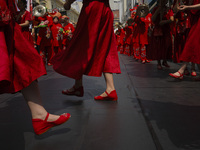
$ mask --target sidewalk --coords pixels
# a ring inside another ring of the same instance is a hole
[[[1,150],[163,150],[182,150],[186,149],[195,150],[200,149],[200,123],[199,119],[200,109],[200,94],[199,90],[200,84],[195,82],[191,81],[189,77],[179,83],[168,77],[168,73],[177,70],[179,66],[175,64],[170,64],[172,69],[158,71],[154,62],[145,65],[135,61],[130,57],[123,55],[119,55],[121,64],[122,75],[114,75],[115,84],[119,98],[118,102],[102,102],[94,101],[93,97],[102,93],[105,89],[104,77],[98,78],[84,76],[84,86],[85,94],[83,98],[66,96],[61,94],[61,90],[72,86],[74,82],[72,79],[62,76],[54,72],[52,67],[47,67],[48,75],[40,78],[39,83],[44,105],[47,110],[51,113],[58,114],[69,112],[72,116],[70,120],[64,124],[50,130],[46,133],[40,136],[36,136],[33,132],[31,121],[31,116],[28,108],[20,92],[14,95],[6,94],[0,96],[0,144]]]

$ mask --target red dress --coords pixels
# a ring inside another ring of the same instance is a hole
[[[64,35],[62,44],[65,46],[68,46],[71,39],[75,30],[74,26],[70,23],[68,23],[64,28]]]
[[[155,26],[153,30],[153,34],[152,34],[150,39],[149,44],[147,47],[147,59],[154,60],[160,60],[165,59],[163,60],[171,59],[172,57],[172,41],[171,37],[170,24],[166,24],[162,26],[159,25],[160,21],[160,15],[158,15],[155,22],[154,21],[154,26]],[[173,16],[173,14],[172,10],[170,10],[164,14],[162,19],[165,20],[167,20],[171,17],[169,16]],[[152,16],[155,12],[157,8],[155,8],[152,14]]]
[[[114,33],[113,24],[113,15],[111,10],[109,6],[109,0],[83,0],[83,6],[77,25],[74,35],[69,45],[65,51],[63,51],[54,57],[53,63],[53,67],[55,71],[63,75],[76,79],[81,79],[83,74],[91,76],[95,76],[100,77],[102,74],[102,72],[117,73],[121,73],[120,68],[117,50],[116,41]]]
[[[49,46],[51,46],[51,41],[52,43],[51,39],[52,41],[52,37],[48,38],[46,36],[47,31],[47,27],[43,27],[39,28],[39,34],[37,40],[37,45],[40,45],[44,47]],[[39,17],[35,19],[38,20],[41,22],[47,20],[49,21],[48,27],[51,27],[53,23],[53,21],[52,17],[48,16],[43,16],[45,17]]]
[[[37,52],[30,43],[23,35],[21,31],[21,27],[16,23],[12,19],[16,12],[12,0],[7,1],[8,5],[7,7],[6,0],[1,0],[0,7],[0,12],[1,10],[0,16],[7,8],[6,14],[0,22],[0,54],[1,52],[0,59],[0,93],[12,93],[17,92],[21,90],[29,85],[35,80],[46,73],[45,68],[42,62],[41,58]],[[6,19],[6,18],[10,18],[11,19]]]
[[[181,61],[190,62],[198,64],[200,64],[200,11],[192,11],[191,28],[186,41],[185,46],[181,55],[180,58]],[[193,3],[194,4],[199,4],[200,2],[200,0],[194,0]]]
[[[53,39],[52,44],[53,47],[60,47],[62,44],[62,37],[58,35],[60,28],[63,28],[61,24],[59,23],[55,23],[57,24],[53,23],[52,27],[51,25],[51,30]]]
[[[17,22],[19,24],[25,23],[25,21],[27,21],[31,22],[31,16],[30,12],[26,11],[25,11],[23,15],[21,16]],[[24,36],[28,39],[33,46],[34,46],[33,38],[30,31],[29,32],[29,27],[22,27],[22,32]]]
[[[124,54],[125,54],[129,56],[131,55],[132,43],[133,29],[133,27],[132,26],[129,26],[125,27],[125,33],[126,31],[125,40],[125,47]]]

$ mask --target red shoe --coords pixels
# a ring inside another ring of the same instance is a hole
[[[69,113],[67,113],[60,115],[60,116],[56,121],[48,122],[47,120],[49,116],[49,113],[47,113],[47,115],[45,119],[46,120],[38,119],[32,119],[32,123],[35,134],[40,135],[44,133],[50,129],[51,128],[55,126],[61,125],[62,124],[66,122],[71,116]]]
[[[146,61],[144,60],[142,60],[142,64],[145,64]]]
[[[46,64],[49,66],[52,66],[52,64],[50,63]]]
[[[196,77],[197,75],[198,74],[194,71],[192,71],[191,73],[191,77],[192,76]]]
[[[79,87],[80,88],[75,88],[75,86],[73,86],[74,91],[73,89],[73,91],[65,90],[62,91],[62,94],[69,95],[73,96],[74,94],[74,96],[83,97],[84,93],[84,91],[83,86]]]
[[[108,95],[105,97],[99,96],[95,96],[94,99],[97,100],[104,100],[117,101],[118,97],[116,91],[117,90],[114,90],[110,92],[110,94],[106,91],[104,92]]]
[[[178,70],[179,76],[172,73],[169,74],[170,76],[174,78],[181,79],[182,81],[183,77],[183,73],[182,75]]]

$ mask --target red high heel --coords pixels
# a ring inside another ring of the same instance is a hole
[[[94,99],[97,100],[106,100],[117,101],[118,97],[116,91],[117,90],[114,90],[110,92],[110,94],[106,91],[104,92],[108,95],[105,97],[99,96],[95,96]]]
[[[183,73],[182,75],[178,70],[179,76],[172,73],[169,74],[170,76],[174,78],[181,79],[182,81],[183,77]]]
[[[83,86],[79,87],[80,88],[75,88],[75,86],[73,86],[74,91],[64,90],[63,89],[62,94],[69,95],[73,96],[74,94],[74,96],[83,97],[84,93],[84,91]]]
[[[57,120],[50,122],[47,121],[48,117],[49,117],[49,113],[47,113],[47,115],[45,119],[46,120],[38,119],[32,119],[32,123],[35,134],[40,135],[44,133],[50,129],[51,128],[55,126],[61,125],[62,124],[66,122],[71,116],[69,113],[65,113],[61,115],[60,116]]]

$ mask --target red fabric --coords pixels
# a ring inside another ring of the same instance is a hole
[[[193,11],[191,26],[190,32],[189,32],[187,40],[185,44],[185,46],[181,55],[180,58],[181,61],[190,62],[197,63],[195,64],[200,64],[200,41],[199,43],[200,35],[200,11]],[[194,0],[194,3],[192,4],[196,4],[200,3],[200,0]]]
[[[125,44],[129,44],[128,45],[132,44],[133,28],[132,26],[126,26],[125,29],[125,34],[126,32],[125,37]]]
[[[171,34],[170,25],[168,24],[166,24],[162,26],[159,25],[160,21],[160,15],[158,15],[155,22],[154,23],[155,28],[154,26],[153,34],[150,39],[149,44],[147,47],[147,59],[154,60],[171,59],[172,57],[172,43]],[[169,18],[172,14],[171,9],[169,12],[165,12],[164,16],[163,16],[162,20],[168,20]],[[155,8],[152,14],[152,16],[155,12],[157,8]]]
[[[76,31],[75,29],[74,35],[69,45],[66,50],[59,53],[53,59],[53,67],[55,71],[63,75],[76,79],[80,79],[83,74],[91,76],[101,76],[103,71],[104,72],[117,73],[121,73],[120,68],[117,50],[116,43],[113,26],[113,15],[111,10],[109,6],[109,0],[83,0],[83,7],[78,21]]]
[[[52,26],[51,25],[52,38],[53,38],[52,42],[52,46],[54,47],[58,47],[62,45],[62,39],[59,39],[58,41],[59,36],[58,38],[58,33],[60,29],[61,27],[62,29],[62,25],[59,23],[55,24],[54,22]]]
[[[37,40],[37,45],[50,46],[51,46],[52,38],[51,36],[49,39],[46,37],[47,29],[47,27],[41,27],[39,30],[39,34]],[[48,16],[43,16],[45,17],[39,17],[35,19],[38,20],[41,22],[47,20],[49,21],[48,27],[51,27],[53,23],[53,21],[52,17]]]
[[[66,46],[68,45],[72,37],[75,30],[74,26],[70,23],[68,23],[64,28],[64,33],[63,40],[62,44]],[[70,34],[68,33],[71,32]]]
[[[12,20],[6,25],[5,26],[4,22],[0,21],[0,24],[4,25],[0,27],[0,54],[1,52],[0,59],[1,59],[0,64],[0,93],[13,93],[19,91],[24,88],[26,87],[35,80],[46,73],[45,67],[44,66],[42,62],[42,60],[37,52],[23,35],[21,31],[21,27],[16,23]],[[12,18],[14,15],[15,10],[11,8],[13,7],[13,2],[12,0],[8,0],[8,8],[10,11]],[[7,7],[5,1],[6,0],[2,0],[0,4],[0,8]]]
[[[34,47],[34,45],[33,38],[30,31],[29,32],[29,27],[22,27],[22,32],[26,39],[27,38],[30,42]],[[31,23],[32,19],[31,21],[31,16],[30,12],[26,11],[24,13],[19,19],[17,23],[20,24],[25,23],[25,21],[30,21]]]

